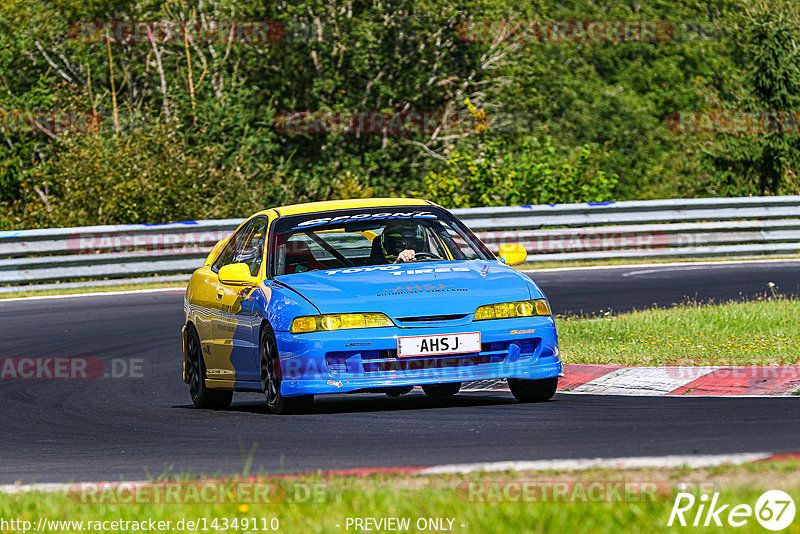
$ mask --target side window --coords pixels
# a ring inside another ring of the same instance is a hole
[[[267,231],[267,218],[260,217],[254,220],[250,234],[244,243],[235,260],[235,263],[244,263],[248,265],[252,276],[257,276],[263,261],[265,243]]]
[[[217,259],[212,266],[213,272],[218,272],[221,267],[233,263],[239,252],[242,250],[243,246],[253,227],[253,221],[250,221],[235,234],[230,238],[227,244]]]
[[[455,260],[468,259],[479,259],[478,255],[461,234],[456,232],[451,226],[445,226],[446,231],[438,234],[445,244],[450,250]]]

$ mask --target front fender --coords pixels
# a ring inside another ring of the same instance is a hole
[[[265,318],[270,324],[275,332],[288,332],[295,317],[306,315],[315,315],[321,312],[308,300],[293,290],[279,283],[273,281],[266,284],[263,293],[266,298],[263,304],[265,312]]]

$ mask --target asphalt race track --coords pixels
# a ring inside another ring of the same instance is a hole
[[[396,400],[372,394],[319,397],[312,413],[294,416],[269,416],[258,394],[237,394],[229,412],[194,410],[180,375],[181,293],[155,293],[0,302],[0,358],[75,356],[101,359],[107,372],[119,375],[93,380],[0,380],[0,483],[144,479],[168,473],[241,474],[247,456],[253,455],[252,472],[288,472],[359,467],[410,466],[491,461],[748,452],[796,452],[800,441],[800,412],[797,398],[704,398],[626,397],[558,394],[552,402],[520,406],[508,393],[469,393],[444,401],[431,401],[418,392]],[[549,271],[533,275],[552,301],[554,313],[620,311],[654,305],[668,306],[689,298],[723,300],[763,295],[770,281],[784,294],[800,294],[800,261]]]

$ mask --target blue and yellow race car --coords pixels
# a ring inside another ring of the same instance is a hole
[[[202,267],[193,273],[185,295],[185,324],[183,328],[184,376],[195,407],[221,409],[230,406],[233,391],[264,392],[270,412],[283,413],[308,409],[315,395],[348,392],[377,392],[397,396],[420,386],[429,397],[456,395],[464,382],[506,378],[512,393],[520,402],[545,401],[554,395],[562,369],[554,320],[546,296],[531,279],[500,260],[462,223],[440,206],[420,199],[362,199],[301,204],[265,210],[250,217],[228,238],[215,245]],[[512,255],[526,252],[510,247],[506,252]]]

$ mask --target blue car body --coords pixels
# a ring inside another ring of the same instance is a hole
[[[285,397],[382,389],[396,387],[510,378],[539,379],[562,376],[563,367],[559,356],[557,331],[552,314],[474,321],[475,312],[481,305],[546,298],[541,289],[526,275],[496,259],[471,259],[456,261],[435,261],[310,271],[263,277],[256,287],[230,287],[221,283],[208,264],[196,272],[186,292],[185,322],[198,330],[206,369],[206,384],[212,388],[240,391],[263,391],[259,376],[259,339],[266,323],[272,329],[280,356],[280,393]],[[397,357],[398,337],[470,333],[479,332],[481,351],[455,354]],[[377,311],[386,315],[395,326],[292,333],[292,322],[296,317]]]

